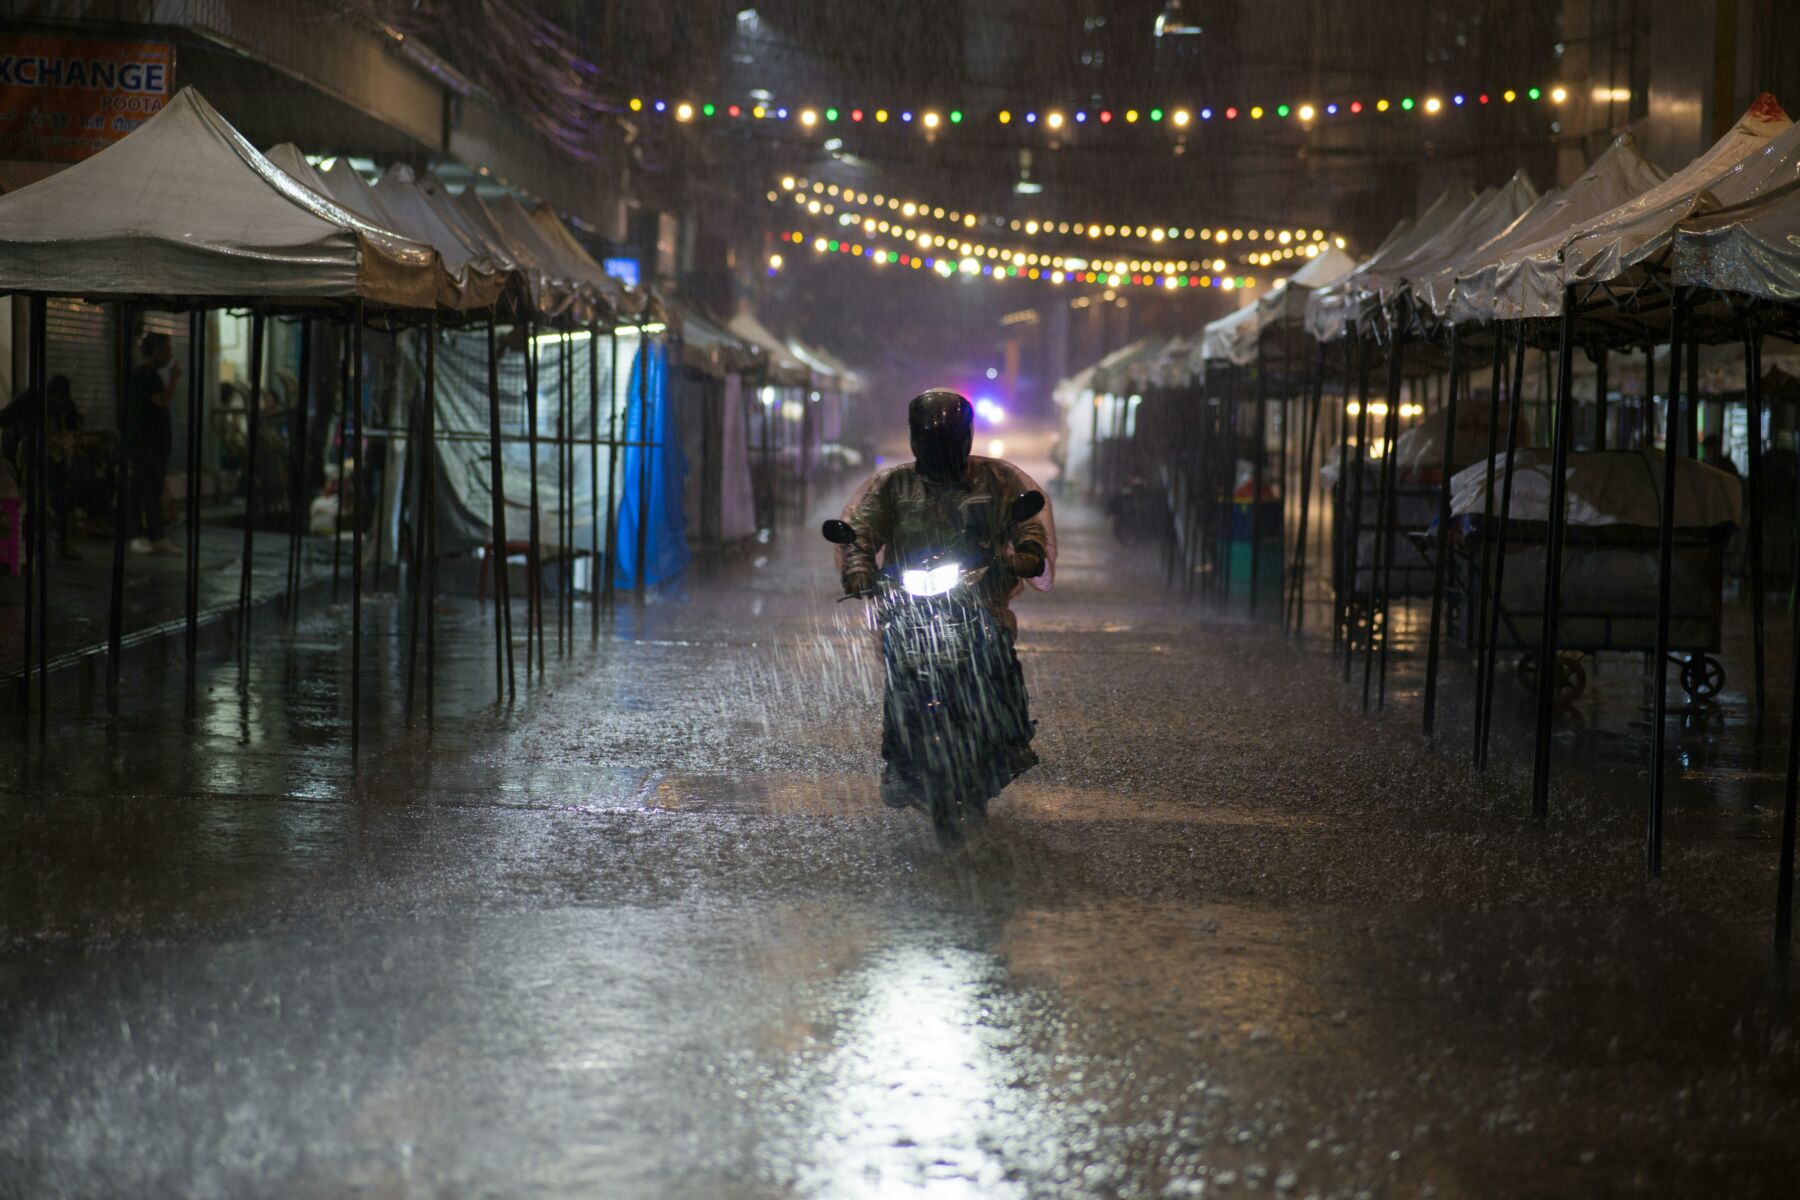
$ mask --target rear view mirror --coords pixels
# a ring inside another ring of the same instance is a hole
[[[856,543],[857,537],[854,528],[844,521],[837,519],[829,519],[824,522],[822,528],[822,536],[829,542],[839,545],[850,545]]]
[[[1042,493],[1034,490],[1024,493],[1013,502],[1010,512],[1012,520],[1017,523],[1029,520],[1043,511],[1046,505],[1046,499]]]

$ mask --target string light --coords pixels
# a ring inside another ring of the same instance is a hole
[[[887,237],[921,250],[949,250],[1008,263],[1063,265],[1076,259],[1089,264],[1089,250],[1062,253],[976,241],[969,233],[977,227],[1007,228],[1030,237],[1062,234],[1097,241],[1102,237],[1128,237],[1157,249],[1138,257],[1102,257],[1092,265],[1103,272],[1175,273],[1206,269],[1206,261],[1154,256],[1173,237],[1182,241],[1267,241],[1281,244],[1279,249],[1242,256],[1244,263],[1270,267],[1320,254],[1333,243],[1324,228],[1230,228],[1156,227],[1060,221],[1021,221],[944,208],[922,200],[907,200],[789,175],[781,177],[781,191],[769,190],[770,203],[781,203],[784,192],[808,216],[831,219],[840,228],[857,228],[867,237]],[[932,231],[931,221],[946,221],[950,224]],[[1222,258],[1214,270],[1225,270]]]
[[[856,222],[892,223],[896,216],[915,223],[909,241],[929,223],[948,221],[960,240],[972,229],[987,228],[1025,234],[1027,238],[1074,236],[1095,240],[1104,237],[1122,237],[1162,244],[1170,241],[1199,242],[1253,239],[1264,236],[1263,231],[1242,227],[1206,227],[1200,229],[1164,221],[1123,226],[1098,220],[1073,222],[1020,218],[950,209],[928,200],[869,192],[786,174],[777,181],[781,191],[790,194],[791,200],[815,215],[840,217],[854,205]],[[1266,230],[1269,241],[1285,237],[1296,246],[1309,242],[1327,245],[1333,235],[1324,230],[1295,225],[1287,228]],[[844,210],[825,201],[830,198],[842,198]],[[816,200],[820,208],[815,212],[809,205]]]
[[[794,230],[779,233],[782,243],[812,248],[816,256],[856,257],[878,267],[898,266],[906,269],[928,271],[944,279],[961,277],[990,279],[994,282],[1035,282],[1055,286],[1065,284],[1098,284],[1113,290],[1132,288],[1174,291],[1215,288],[1228,291],[1258,287],[1257,277],[1248,275],[1228,276],[1214,272],[1141,269],[1134,270],[1127,264],[1067,264],[1060,266],[981,261],[983,256],[958,249],[944,254],[918,254],[870,246],[858,241],[808,236],[804,231]],[[772,272],[784,266],[781,254],[771,254],[768,264]]]
[[[1198,106],[1183,103],[1116,110],[996,107],[983,114],[950,107],[919,110],[916,123],[913,111],[882,108],[808,105],[792,109],[755,102],[748,105],[708,101],[629,98],[625,105],[632,114],[656,113],[682,124],[729,123],[748,118],[793,123],[805,134],[845,120],[862,125],[869,116],[876,125],[887,125],[896,117],[901,124],[915,124],[931,135],[972,124],[1041,126],[1048,133],[1061,135],[1073,125],[1089,129],[1119,125],[1162,124],[1184,131],[1211,121],[1216,114],[1231,122],[1246,114],[1255,122],[1271,114],[1283,120],[1293,115],[1309,128],[1320,116],[1387,114],[1394,110],[1436,116],[1457,108],[1469,113],[1489,106],[1490,92],[1471,89],[1452,91],[1448,105],[1439,97],[1364,100],[1359,97]],[[1546,97],[1555,105],[1565,104],[1570,94],[1564,85],[1502,89],[1496,94],[1508,105],[1522,98],[1537,101]],[[1610,88],[1604,99],[1619,99]],[[1630,89],[1615,89],[1628,99]]]

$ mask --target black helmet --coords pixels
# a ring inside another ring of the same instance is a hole
[[[970,400],[958,393],[944,389],[933,389],[916,396],[909,404],[909,424],[912,448],[920,475],[937,482],[949,482],[961,479],[966,472],[972,444],[975,412]]]

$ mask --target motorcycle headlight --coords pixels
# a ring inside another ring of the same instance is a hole
[[[956,586],[962,574],[961,564],[949,563],[934,568],[926,569],[908,569],[902,573],[902,586],[909,595],[925,597],[944,594]]]

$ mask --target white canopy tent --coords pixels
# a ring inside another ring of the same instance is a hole
[[[403,308],[432,308],[439,297],[443,266],[434,248],[382,229],[296,182],[251,145],[192,88],[186,88],[132,134],[107,149],[50,177],[0,198],[0,283],[6,290],[94,298],[145,298],[182,306],[192,301],[298,306],[352,300]]]
[[[1386,270],[1406,260],[1454,221],[1476,198],[1466,187],[1454,186],[1447,188],[1415,222],[1400,225],[1372,255],[1335,284],[1314,290],[1307,299],[1305,326],[1317,340],[1331,342],[1344,336],[1375,300]]]
[[[1195,374],[1203,374],[1205,361],[1221,361],[1245,366],[1256,359],[1265,329],[1304,323],[1309,295],[1318,290],[1332,287],[1347,278],[1357,265],[1345,251],[1330,246],[1286,279],[1278,280],[1269,291],[1252,303],[1206,325],[1198,341],[1190,344],[1191,365]]]
[[[1548,247],[1552,250],[1568,232],[1658,185],[1667,175],[1640,155],[1629,133],[1618,137],[1575,182],[1523,216],[1518,222],[1457,265],[1431,281],[1428,293],[1435,309],[1456,323],[1517,318],[1530,304],[1525,294],[1534,277],[1523,266]],[[1451,275],[1447,288],[1443,276]]]

